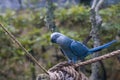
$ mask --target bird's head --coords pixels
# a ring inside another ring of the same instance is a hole
[[[57,39],[61,36],[62,36],[64,35],[58,32],[55,32],[51,34],[51,42],[53,43],[57,43]]]

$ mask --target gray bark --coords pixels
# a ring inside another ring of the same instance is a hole
[[[53,32],[57,31],[56,26],[54,20],[54,8],[52,0],[47,0],[47,10],[45,22],[46,22],[46,26]]]
[[[98,14],[100,6],[101,6],[104,0],[101,0],[97,1],[99,0],[94,0],[92,5],[90,13],[91,13],[91,17],[90,17],[92,25],[91,35],[94,42],[94,47],[100,46],[99,32],[100,26],[101,28],[102,21],[101,16]],[[98,62],[94,63],[92,65],[92,73],[90,79],[91,80],[101,80],[99,76],[100,76],[99,72],[100,68],[100,63]],[[99,52],[97,52],[93,54],[92,57],[92,58],[97,57],[99,56]]]

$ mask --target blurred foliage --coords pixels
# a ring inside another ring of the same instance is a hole
[[[120,22],[119,24],[120,20],[120,19],[118,19],[120,16],[120,4],[119,4],[115,6],[111,6],[111,7],[100,11],[101,16],[102,14],[103,19],[104,25],[103,25],[105,29],[112,29],[116,28],[116,29],[120,30]]]
[[[23,45],[28,51],[30,51],[33,56],[38,60],[47,68],[49,68],[55,64],[61,61],[66,60],[60,52],[58,47],[53,45],[50,41],[50,33],[48,29],[45,25],[44,19],[46,15],[46,10],[45,8],[41,8],[36,10],[29,9],[18,11],[13,11],[9,10],[5,13],[1,13],[0,16],[0,23],[4,25],[8,30],[12,32],[15,36]],[[0,80],[31,80],[31,66],[30,64],[31,60],[27,57],[25,56],[24,52],[20,49],[18,45],[11,41],[11,40],[8,36],[4,34],[3,30],[0,27],[0,40],[1,44],[0,49],[0,62],[1,60],[0,67]],[[89,7],[86,7],[83,5],[79,6],[72,6],[69,8],[56,8],[54,13],[55,15],[55,21],[57,26],[60,30],[61,32],[70,37],[75,39],[76,40],[82,41],[88,36],[91,29],[91,25],[89,17],[90,17],[89,11]],[[101,42],[102,44],[114,39],[117,35],[118,34],[116,33],[120,31],[120,4],[104,9],[101,10],[100,13],[103,19],[103,24],[101,28],[100,33]],[[114,45],[113,45],[109,48],[100,52],[103,54],[118,49],[119,49],[120,45],[116,44]],[[107,60],[105,65],[106,65],[108,69],[108,74],[110,70],[111,72],[111,63],[113,63],[117,60],[116,59],[112,60]],[[88,42],[89,47],[92,47],[92,41],[90,40],[89,44]],[[37,71],[36,73],[40,73],[42,71],[36,67]],[[115,64],[113,65],[119,66],[119,64]],[[115,79],[118,80],[120,79]]]

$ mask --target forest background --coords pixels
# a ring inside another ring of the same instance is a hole
[[[4,25],[8,30],[12,32],[12,33],[35,58],[47,69],[62,61],[65,61],[66,59],[61,53],[58,46],[54,45],[50,42],[50,36],[51,32],[45,24],[46,18],[45,20],[46,14],[46,1],[44,0],[14,0],[0,0],[0,23]],[[82,42],[89,34],[91,29],[90,15],[89,11],[91,2],[85,2],[81,0],[53,0],[54,2],[54,13],[55,17],[54,20],[57,27],[61,32],[74,39]],[[42,72],[35,63],[33,63],[17,45],[13,42],[11,40],[8,36],[4,34],[3,30],[0,27],[0,80],[35,80],[35,77]],[[108,2],[106,1],[103,6],[99,13],[100,13],[101,17],[102,17],[103,21],[102,25],[100,29],[100,36],[101,44],[103,44],[119,37],[120,35],[120,5],[119,0],[115,0],[114,2],[109,2],[113,0],[109,0]],[[103,61],[107,75],[107,80],[120,80],[120,67],[119,56],[118,56]],[[102,55],[115,50],[118,50],[120,46],[119,42],[100,52],[101,56]],[[88,71],[87,73],[88,77],[91,73],[91,70],[90,65],[87,65],[87,69]],[[89,48],[93,47],[93,43],[91,39],[88,43]],[[85,59],[89,59],[92,57],[90,56],[89,56]],[[16,5],[12,4],[16,3]]]

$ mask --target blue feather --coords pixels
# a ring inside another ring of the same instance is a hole
[[[87,54],[89,50],[85,45],[77,41],[74,41],[72,42],[70,47],[74,55],[76,55],[76,56],[80,58],[78,59],[84,59],[82,58],[86,57]]]
[[[96,52],[108,47],[113,43],[118,41],[117,40],[113,40],[113,41],[107,43],[103,45],[90,49],[89,50],[90,53]]]
[[[78,41],[74,41],[76,40],[71,39],[68,37],[60,33],[56,32],[52,34],[51,35],[51,42],[54,43],[58,44],[60,47],[62,52],[65,56],[66,58],[67,56],[68,62],[72,62],[75,63],[79,60],[83,60],[87,55],[88,57],[88,55],[101,50],[108,47],[113,43],[117,41],[118,40],[114,40],[103,45],[90,49],[86,46],[80,42]]]

